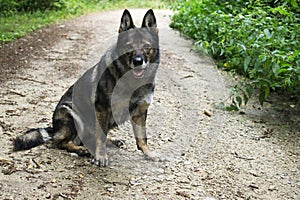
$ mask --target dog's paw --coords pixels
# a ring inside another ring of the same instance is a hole
[[[163,162],[167,161],[167,158],[163,156],[158,153],[151,151],[148,152],[144,154],[145,158],[145,159],[150,160],[156,162]]]
[[[93,159],[92,160],[92,164],[102,167],[104,167],[108,166],[108,156],[106,155],[102,156],[98,156]]]
[[[88,156],[86,157],[90,156],[90,153],[86,147],[82,146],[81,146],[77,149],[76,149],[75,153],[79,155],[80,156]]]

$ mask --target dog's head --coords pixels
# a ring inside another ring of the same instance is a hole
[[[138,29],[134,24],[132,18],[128,10],[125,10],[122,16],[119,30],[119,34],[118,38],[117,47],[120,60],[124,66],[128,67],[128,70],[132,70],[133,74],[136,78],[142,78],[146,71],[156,71],[156,69],[148,69],[151,68],[157,68],[159,60],[159,50],[158,31],[155,16],[152,9],[151,9],[146,12],[142,22],[142,26]],[[155,64],[157,65],[150,65]]]

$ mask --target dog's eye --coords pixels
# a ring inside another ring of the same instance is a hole
[[[150,56],[152,52],[152,49],[150,44],[146,44],[143,46],[144,52],[147,56]]]
[[[127,53],[126,51],[126,55],[130,58],[133,57],[134,53],[132,51],[128,51]]]

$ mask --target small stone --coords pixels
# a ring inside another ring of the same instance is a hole
[[[204,200],[217,200],[215,198],[211,197],[205,197]]]
[[[84,178],[84,175],[83,174],[79,174],[78,177],[80,178]]]
[[[184,161],[184,165],[190,165],[191,163],[191,161]]]
[[[109,192],[114,192],[114,188],[110,187],[110,188],[105,189]]]
[[[136,186],[141,185],[144,183],[140,181],[140,178],[132,178],[129,180],[129,184],[132,186]]]
[[[200,167],[194,167],[193,170],[194,172],[198,172],[202,170],[201,169]]]
[[[79,157],[77,153],[70,153],[70,156],[75,157]]]
[[[51,199],[51,194],[49,193],[44,197],[47,199]]]
[[[270,185],[268,189],[269,191],[273,191],[277,188],[273,185],[272,185],[271,186]]]
[[[212,112],[208,111],[209,110],[204,110],[204,112],[203,112],[206,116],[211,117],[213,115]]]
[[[252,189],[259,189],[259,186],[255,185],[257,184],[252,183],[248,186]]]
[[[154,180],[158,182],[163,182],[164,178],[164,176],[162,175],[158,175],[160,176],[157,176]]]

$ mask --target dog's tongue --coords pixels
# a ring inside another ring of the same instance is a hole
[[[144,69],[133,69],[133,74],[137,77],[142,77],[144,73]]]

